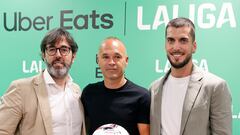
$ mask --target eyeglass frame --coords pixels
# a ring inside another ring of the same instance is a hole
[[[66,46],[62,46],[57,48],[53,46],[49,46],[47,48],[46,46],[45,52],[50,56],[54,56],[57,52],[58,50],[59,52],[62,56],[67,56],[70,52],[71,51],[72,51],[71,47]],[[49,48],[51,48],[55,50],[53,54],[49,53]],[[63,50],[61,52],[61,48],[62,49],[68,49],[68,50],[65,55],[63,52]]]

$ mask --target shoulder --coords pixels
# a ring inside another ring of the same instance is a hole
[[[22,78],[12,81],[9,87],[9,89],[14,88],[21,89],[25,89],[32,88],[34,83],[35,83],[36,80],[40,80],[39,79],[41,76],[39,75],[35,75],[35,76],[24,78]],[[41,82],[42,80],[40,78]]]
[[[160,87],[161,82],[163,81],[163,77],[161,77],[153,81],[150,85],[149,90],[152,92],[157,92]]]
[[[85,86],[83,90],[85,91],[86,90],[90,90],[94,88],[101,87],[103,86],[103,81],[99,81],[101,82],[91,83],[90,83],[86,86]]]
[[[222,78],[212,73],[205,71],[203,71],[204,75],[204,78],[203,78],[207,84],[208,83],[211,84],[211,83],[215,84],[222,83],[226,83],[226,81]]]
[[[193,71],[192,77],[191,77],[193,81],[198,81],[202,82],[204,88],[213,90],[217,88],[218,89],[222,89],[219,87],[227,87],[224,85],[227,85],[226,81],[220,77],[210,72],[202,70],[203,69],[197,68],[196,69],[194,73]]]
[[[78,84],[74,83],[72,83],[72,87],[73,85],[74,89],[81,90],[80,86]]]
[[[103,85],[103,82],[98,82],[96,83],[91,83],[84,87],[81,95],[81,99],[83,103],[84,104],[86,100],[90,99],[88,98],[93,98],[93,96],[99,96],[99,93],[102,91],[99,89],[103,89],[104,88],[100,86]]]
[[[91,83],[84,87],[82,94],[85,95],[89,93],[96,92],[98,91],[99,93],[99,89],[103,89],[103,87],[104,89],[103,84],[104,86],[103,81],[99,81],[101,82]]]
[[[212,93],[213,91],[213,94],[218,95],[229,95],[230,97],[230,90],[228,86],[226,81],[220,77],[214,74],[207,71],[205,71],[201,70],[202,77],[200,81],[202,84],[202,89],[204,89],[204,90]]]
[[[128,91],[130,94],[128,95],[132,95],[128,97],[132,99],[136,99],[136,100],[138,104],[139,105],[144,108],[145,107],[149,107],[150,105],[150,101],[151,97],[150,96],[150,92],[148,91],[149,90],[143,87],[128,80],[127,89],[128,87]]]
[[[79,97],[82,93],[81,89],[79,85],[73,82],[71,84],[71,88],[75,94],[79,95]]]
[[[192,73],[191,78],[195,80],[194,81],[202,80],[204,84],[213,85],[214,85],[222,83],[226,83],[226,81],[220,77],[210,72],[206,71],[204,71],[204,70],[200,68],[195,65],[194,64],[194,69]]]
[[[132,88],[135,88],[141,90],[145,90],[143,91],[147,90],[147,89],[129,80],[127,80],[128,85],[127,83],[127,85]]]
[[[133,81],[128,80],[128,87],[134,91],[135,92],[141,95],[149,96],[147,95],[149,95],[149,91],[145,88],[137,84],[132,82]]]
[[[150,85],[150,87],[155,87],[159,85],[163,77],[161,77],[153,81]]]
[[[12,81],[11,85],[12,84],[17,85],[28,85],[32,83],[38,76],[39,78],[39,75],[34,76],[25,78],[22,78]]]
[[[25,78],[23,78],[12,81],[6,92],[3,96],[5,99],[12,99],[16,101],[21,101],[22,98],[28,98],[30,94],[31,96],[33,93],[33,83],[34,81],[38,76],[39,75],[31,77]]]

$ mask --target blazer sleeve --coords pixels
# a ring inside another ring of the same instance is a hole
[[[218,85],[216,85],[213,93],[211,99],[211,100],[210,119],[212,135],[232,135],[232,111],[231,109],[232,101],[230,92],[225,81],[221,81]]]
[[[10,86],[5,94],[1,97],[0,106],[0,135],[13,135],[15,132],[20,120],[21,120],[22,116],[22,109],[23,107],[21,93],[19,89],[17,87],[16,83],[13,82]]]

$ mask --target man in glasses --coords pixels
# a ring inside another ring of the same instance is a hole
[[[6,93],[2,96],[0,104],[0,134],[3,135],[85,135],[85,129],[82,105],[79,101],[80,93],[81,95],[79,86],[74,83],[68,72],[76,56],[78,47],[72,36],[65,30],[61,28],[57,28],[52,30],[46,34],[41,43],[41,52],[42,60],[46,63],[47,69],[41,72],[40,74],[33,77],[13,81]]]

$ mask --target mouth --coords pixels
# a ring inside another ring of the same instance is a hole
[[[183,53],[179,52],[174,52],[170,54],[174,57],[173,58],[177,60],[180,59],[181,56],[183,56]]]
[[[112,69],[106,69],[106,71],[116,71],[118,69],[114,69],[110,68]]]
[[[61,61],[54,61],[52,65],[55,67],[63,67],[65,64]]]

